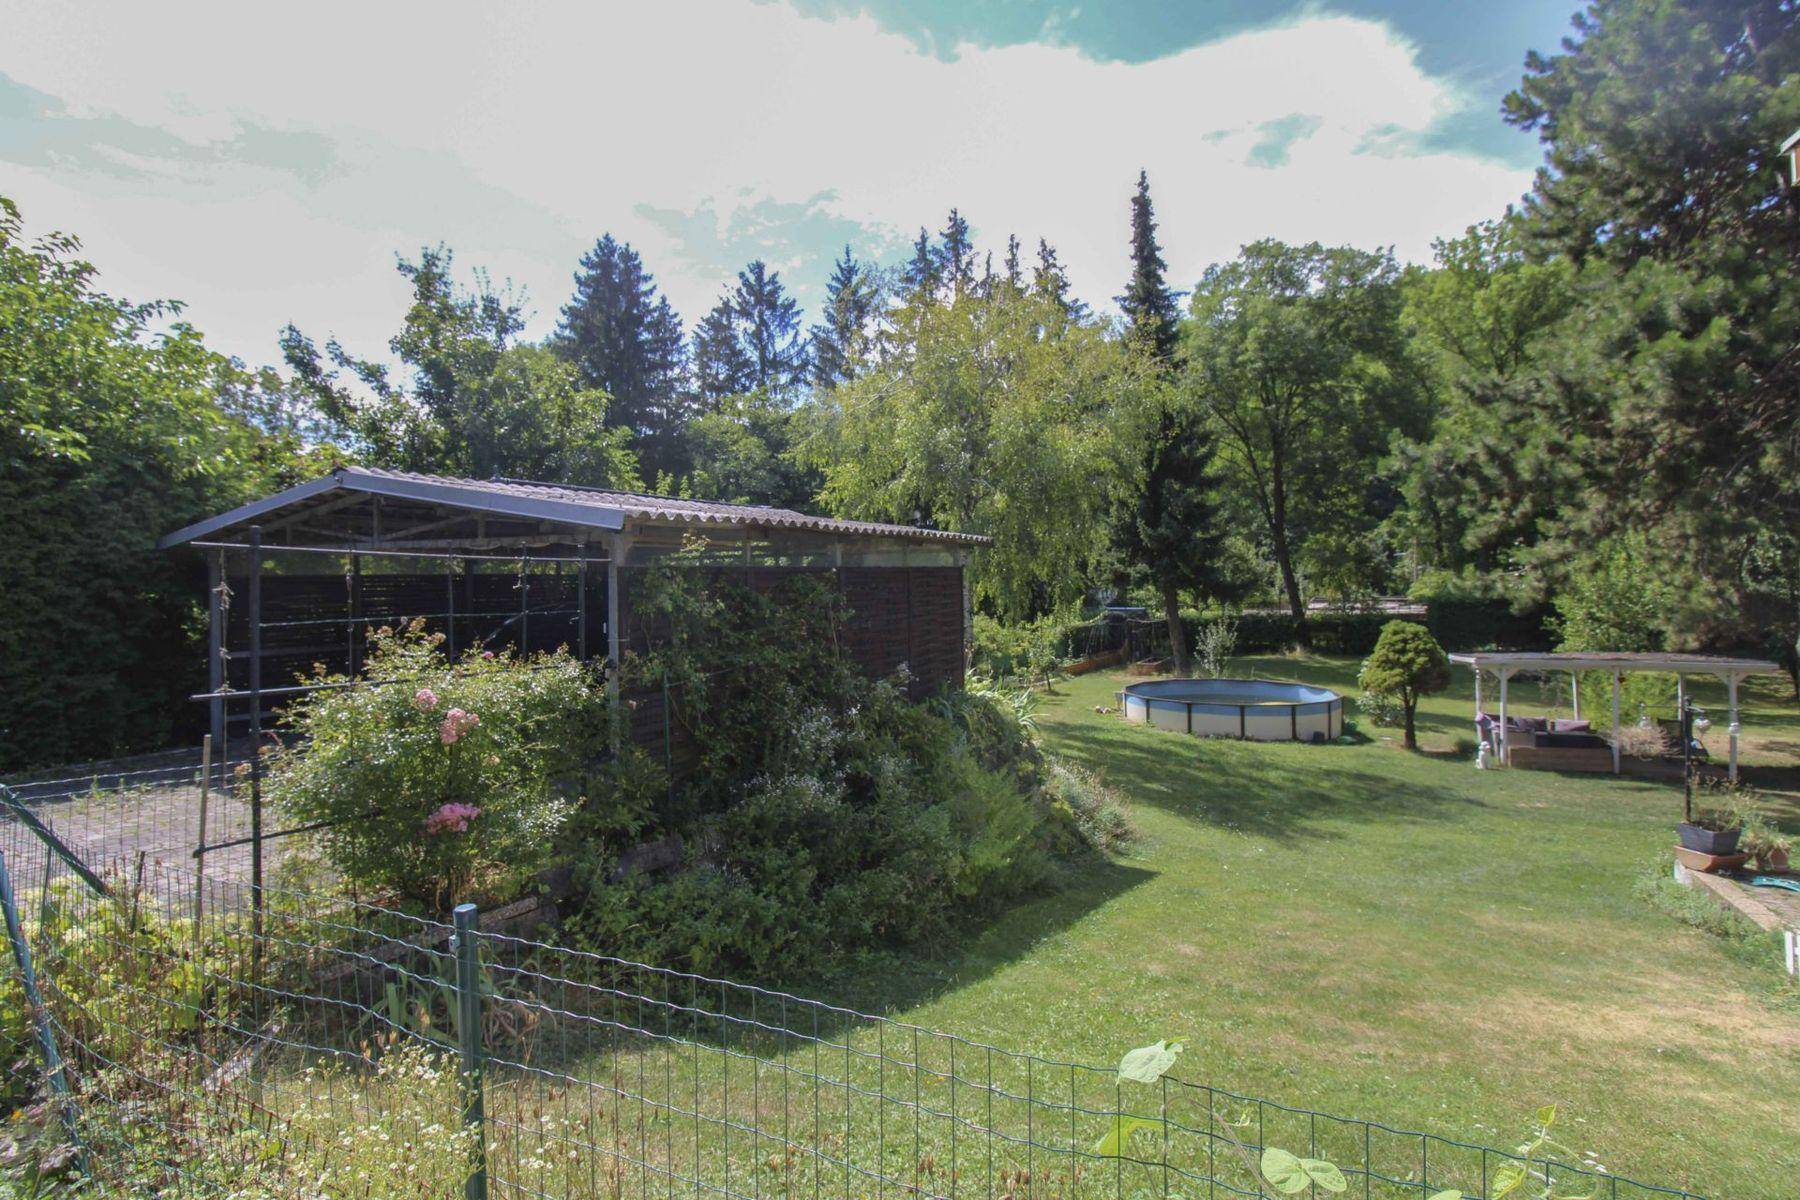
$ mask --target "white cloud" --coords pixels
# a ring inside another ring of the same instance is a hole
[[[1395,246],[1404,257],[1424,258],[1431,239],[1498,212],[1528,186],[1527,173],[1467,153],[1398,151],[1435,121],[1473,102],[1418,67],[1411,46],[1383,23],[1319,14],[1138,64],[1098,63],[1060,45],[966,48],[946,62],[863,19],[827,21],[744,0],[667,0],[652,4],[313,4],[303,14],[236,2],[165,6],[0,1],[0,73],[65,103],[64,120],[92,119],[96,138],[120,122],[166,133],[160,162],[129,146],[81,157],[12,155],[0,184],[35,226],[80,232],[108,287],[131,296],[179,296],[219,346],[257,361],[273,357],[275,329],[289,319],[373,352],[395,328],[405,296],[392,256],[443,238],[464,261],[525,284],[547,332],[580,252],[603,230],[635,242],[689,321],[698,318],[723,284],[663,213],[710,210],[727,231],[737,210],[774,202],[823,224],[794,227],[795,239],[839,233],[846,218],[892,242],[959,205],[986,241],[1051,239],[1089,300],[1104,304],[1125,278],[1126,203],[1139,166],[1150,169],[1167,257],[1178,285],[1258,236]],[[1286,130],[1285,158],[1267,143]]]

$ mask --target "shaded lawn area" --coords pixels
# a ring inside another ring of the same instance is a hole
[[[1128,796],[1141,837],[1131,855],[1005,917],[951,957],[864,982],[890,999],[916,996],[904,1019],[1019,1049],[1098,1062],[1165,1035],[1188,1041],[1180,1075],[1296,1104],[1504,1147],[1520,1140],[1532,1109],[1551,1100],[1564,1106],[1567,1141],[1618,1174],[1722,1197],[1789,1196],[1800,1165],[1800,1005],[1775,971],[1655,908],[1639,890],[1645,873],[1664,870],[1681,796],[1676,784],[1472,768],[1471,679],[1459,668],[1453,692],[1427,700],[1420,726],[1423,754],[1407,754],[1385,729],[1358,745],[1309,746],[1192,739],[1095,713],[1126,680],[1113,673],[1060,682],[1039,716],[1049,748],[1097,771]],[[1767,782],[1787,789],[1800,773],[1800,718],[1781,678],[1757,682],[1746,694],[1744,762]],[[1354,660],[1268,657],[1242,660],[1235,673],[1322,683],[1354,696]],[[1791,792],[1777,798],[1790,828],[1800,811]],[[1514,688],[1519,708],[1532,712],[1532,688]],[[1723,718],[1708,742],[1723,757]]]

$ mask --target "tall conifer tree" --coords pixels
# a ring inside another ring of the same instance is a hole
[[[961,296],[969,291],[974,281],[975,257],[969,224],[956,208],[952,208],[940,236],[942,248],[940,258],[945,279],[953,296]]]
[[[1128,324],[1128,336],[1149,355],[1160,371],[1172,365],[1176,349],[1178,321],[1175,294],[1165,285],[1166,265],[1156,238],[1156,226],[1146,171],[1140,170],[1136,194],[1132,197],[1130,214],[1132,271],[1125,293],[1117,298]]]
[[[1124,559],[1148,577],[1162,600],[1177,673],[1186,675],[1190,668],[1186,631],[1179,616],[1183,590],[1218,591],[1225,583],[1220,572],[1225,535],[1213,496],[1218,483],[1211,471],[1215,452],[1211,431],[1193,407],[1180,407],[1180,399],[1168,382],[1176,352],[1178,325],[1175,299],[1165,282],[1166,266],[1158,244],[1146,172],[1141,171],[1130,209],[1132,272],[1119,303],[1127,321],[1127,342],[1145,362],[1145,401],[1151,415],[1136,470],[1127,489],[1115,527],[1115,544]]]
[[[713,402],[749,391],[754,387],[752,366],[743,346],[740,324],[732,295],[728,290],[695,329],[693,340],[693,365],[696,390],[705,401]]]
[[[828,284],[822,323],[811,327],[812,380],[817,387],[829,388],[850,378],[856,364],[867,352],[870,340],[870,328],[879,306],[880,291],[872,274],[854,258],[850,247],[846,244],[842,258],[837,261]]]
[[[943,265],[940,252],[933,244],[928,230],[922,225],[913,246],[913,255],[901,271],[901,284],[907,299],[933,298],[941,286],[943,275]]]
[[[797,302],[787,294],[778,272],[770,271],[763,260],[756,259],[740,272],[731,300],[741,336],[743,351],[751,367],[752,386],[773,398],[792,400],[807,379],[808,349]]]
[[[563,307],[553,349],[574,366],[583,387],[604,389],[611,398],[606,423],[630,429],[648,473],[672,468],[681,425],[686,421],[684,336],[681,322],[632,247],[606,234],[581,258],[573,296]]]

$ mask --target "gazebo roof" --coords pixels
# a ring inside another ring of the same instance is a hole
[[[1643,671],[1716,675],[1722,678],[1781,672],[1782,668],[1772,661],[1712,655],[1653,652],[1505,652],[1472,651],[1449,654],[1450,661],[1480,669],[1509,672],[1547,670],[1561,671],[1586,670],[1633,672]]]

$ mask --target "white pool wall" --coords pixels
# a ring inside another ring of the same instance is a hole
[[[1238,737],[1266,741],[1334,739],[1343,733],[1342,698],[1330,690],[1301,684],[1259,680],[1209,679],[1205,680],[1158,680],[1128,685],[1121,693],[1121,707],[1125,720],[1198,736]],[[1254,698],[1255,703],[1241,703],[1241,698]]]

